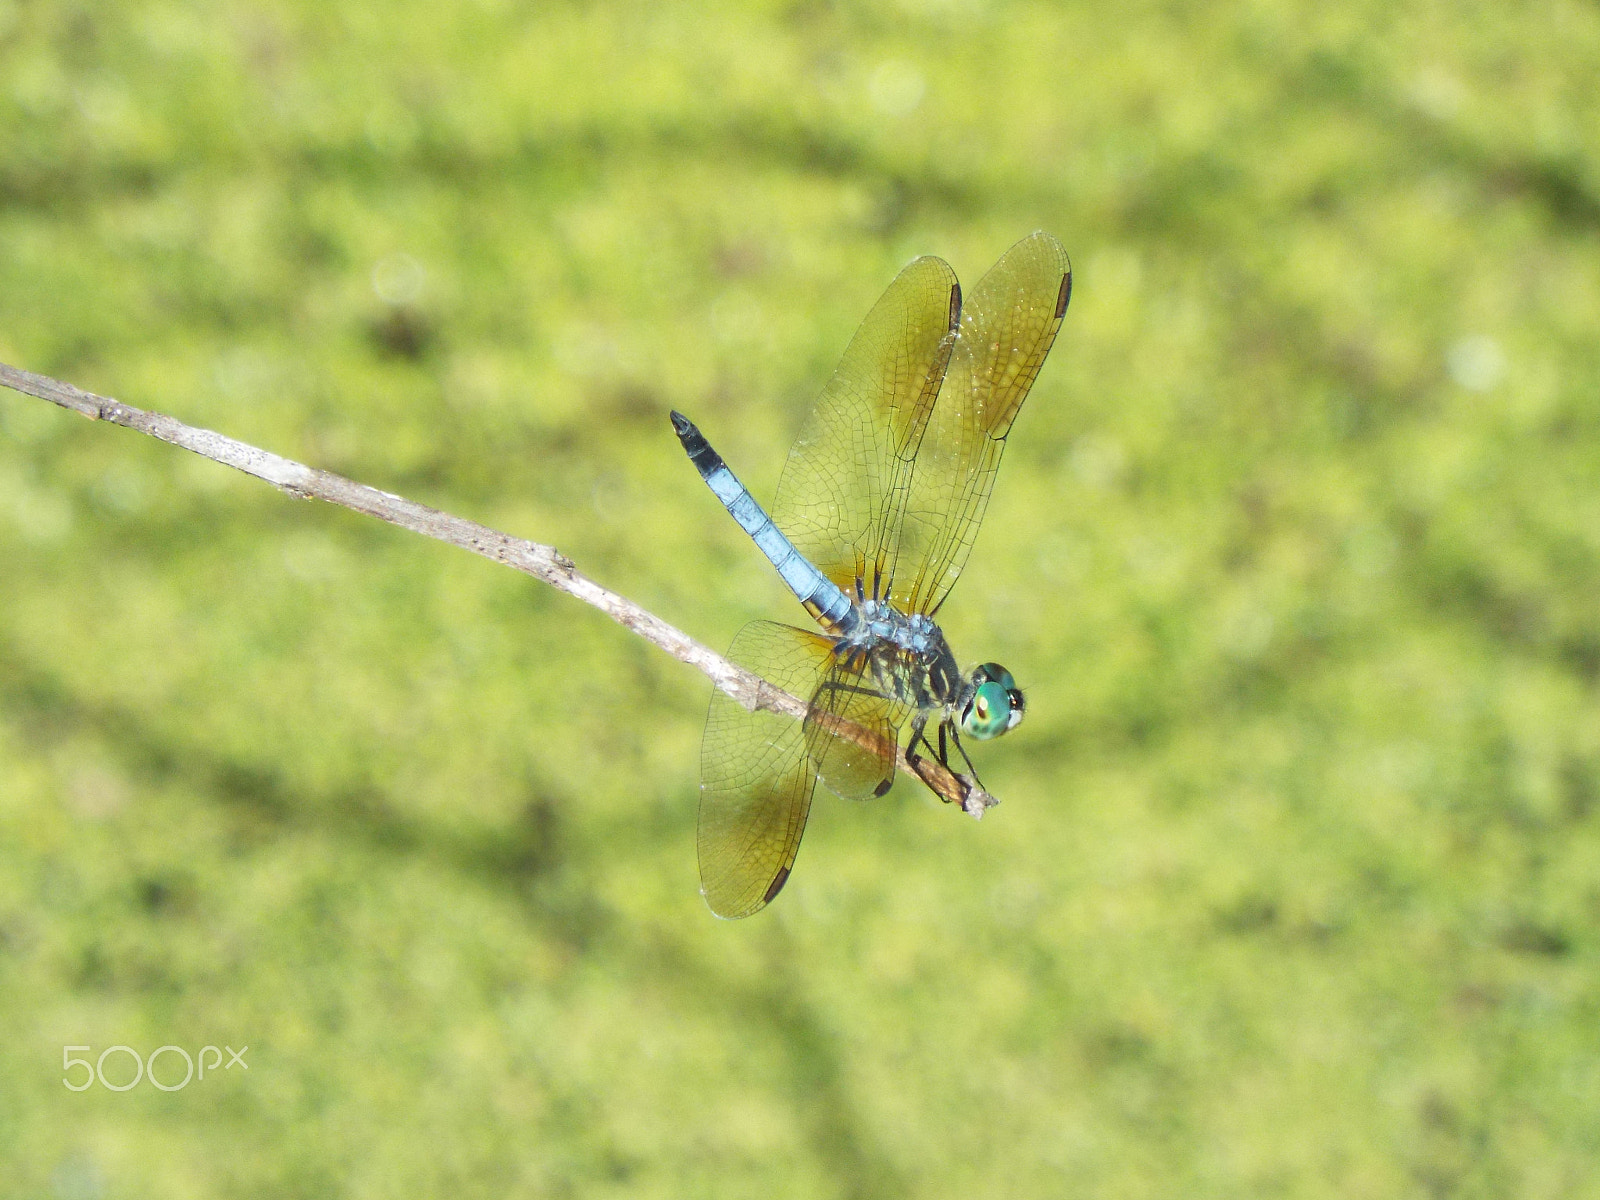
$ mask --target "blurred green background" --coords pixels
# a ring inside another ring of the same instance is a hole
[[[596,577],[720,649],[745,620],[800,611],[684,461],[665,414],[688,411],[758,494],[769,498],[791,437],[856,325],[905,259],[941,253],[969,284],[1017,237],[1047,227],[1074,255],[1077,291],[1056,349],[1015,429],[982,538],[943,619],[959,655],[1010,665],[1030,692],[1029,721],[977,759],[1002,806],[979,826],[905,782],[869,806],[819,796],[793,881],[772,909],[744,923],[715,922],[698,897],[693,834],[706,680],[580,604],[510,571],[8,391],[0,399],[0,1195],[23,1197],[1560,1197],[1600,1193],[1600,20],[1593,3],[1077,5],[971,0],[778,4],[0,0],[0,357],[558,547]],[[247,1064],[168,1092],[64,1088],[62,1047],[249,1045]]]

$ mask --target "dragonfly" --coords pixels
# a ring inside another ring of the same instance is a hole
[[[690,420],[674,410],[671,423],[692,464],[723,506],[756,544],[816,623],[812,629],[770,621],[753,621],[736,634],[728,659],[804,704],[804,719],[748,708],[715,691],[703,737],[696,849],[703,894],[713,914],[725,918],[749,917],[772,901],[790,877],[818,780],[842,798],[862,800],[885,794],[895,778],[902,732],[906,765],[927,782],[923,768],[933,760],[967,792],[983,788],[961,739],[990,740],[1015,728],[1025,715],[1025,695],[1009,671],[990,661],[963,672],[935,618],[961,574],[983,518],[1008,434],[1056,337],[1071,297],[1070,259],[1056,238],[1040,230],[1016,244],[985,274],[965,300],[952,268],[937,256],[918,257],[900,272],[855,334],[790,450],[769,516]]]

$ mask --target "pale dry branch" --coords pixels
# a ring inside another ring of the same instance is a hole
[[[531,575],[595,607],[626,628],[707,675],[715,686],[748,709],[770,711],[801,719],[806,715],[807,703],[743,669],[632,602],[589,579],[553,547],[521,539],[320,469],[312,468],[211,431],[82,390],[64,382],[0,363],[0,385],[90,417],[139,431],[265,481],[295,498],[324,500],[456,546]],[[909,765],[901,751],[897,755],[899,769],[920,780],[947,801],[957,803],[976,818],[997,801],[971,781],[926,758]]]

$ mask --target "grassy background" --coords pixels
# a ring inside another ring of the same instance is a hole
[[[665,413],[688,411],[761,496],[848,335],[904,259],[939,252],[970,282],[1017,237],[1044,226],[1075,255],[1074,306],[1016,433],[969,572],[943,615],[958,654],[1007,663],[1030,690],[1029,721],[979,760],[1003,806],[979,827],[907,785],[863,807],[820,797],[794,879],[773,909],[745,923],[714,922],[698,897],[692,838],[705,681],[582,606],[511,572],[11,393],[0,394],[0,1195],[24,1197],[630,1196],[1563,1197],[1600,1191],[1600,16],[1593,4],[1046,4],[981,0],[770,4],[0,0],[0,357],[560,547],[590,573],[716,646],[748,619],[799,611],[682,459]],[[248,1064],[173,1092],[63,1088],[61,1047],[249,1045]]]

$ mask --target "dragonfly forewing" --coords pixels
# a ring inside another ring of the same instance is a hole
[[[859,328],[794,443],[783,471],[772,510],[773,519],[804,556],[847,593],[863,578],[868,592],[886,549],[894,545],[918,446],[943,381],[954,342],[961,301],[955,274],[944,260],[932,256],[916,259],[899,274]]]
[[[967,294],[944,385],[921,440],[899,532],[892,602],[904,612],[934,613],[959,578],[981,523],[1010,428],[1053,343],[1070,298],[1071,268],[1065,251],[1053,236],[1040,231],[1014,245]]]

